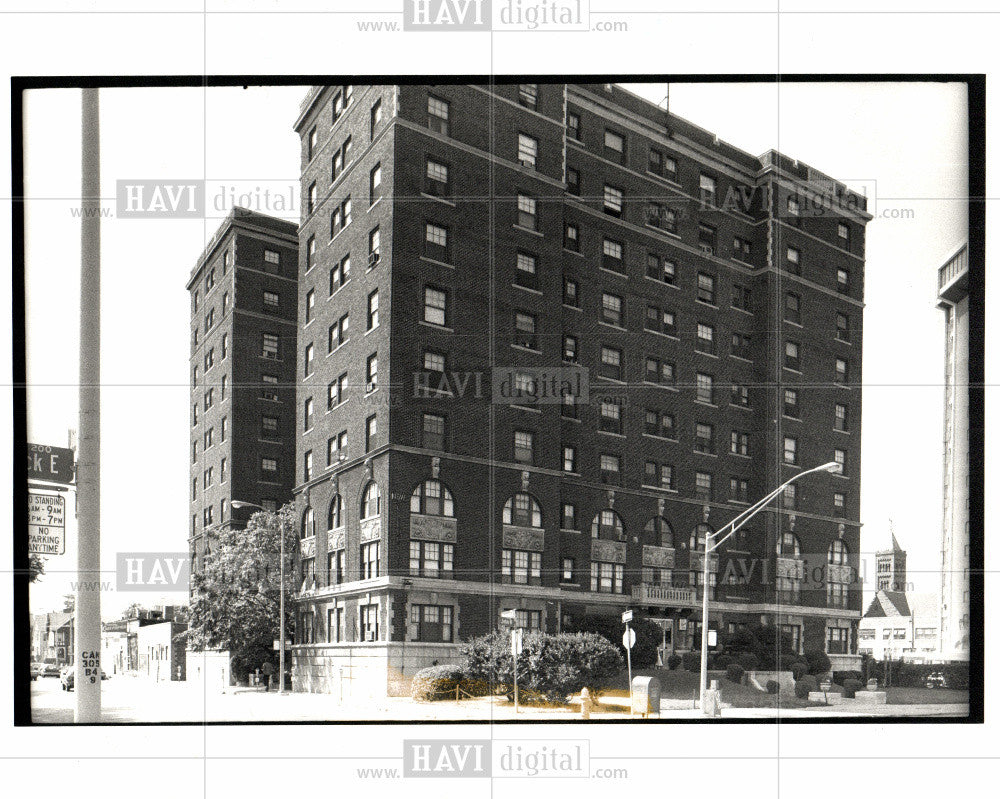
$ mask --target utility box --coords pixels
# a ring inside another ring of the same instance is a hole
[[[660,711],[660,703],[662,690],[660,681],[656,677],[638,676],[633,678],[631,686],[632,696],[632,703],[631,707],[632,713],[647,716],[652,713],[659,715]]]

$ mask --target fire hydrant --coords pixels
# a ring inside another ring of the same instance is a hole
[[[580,697],[581,711],[581,718],[584,720],[589,720],[591,711],[594,704],[589,691],[585,686],[581,691]]]

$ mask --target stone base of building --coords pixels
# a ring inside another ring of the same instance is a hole
[[[298,645],[292,648],[292,686],[294,691],[333,694],[347,700],[409,695],[411,679],[416,672],[428,666],[462,663],[458,644],[406,642],[355,642],[306,645]]]
[[[860,654],[828,654],[831,664],[830,672],[851,671],[861,671],[862,659]]]

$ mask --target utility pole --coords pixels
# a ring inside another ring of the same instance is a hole
[[[77,462],[77,502],[78,528],[77,589],[75,615],[75,723],[95,723],[101,721],[100,537],[100,202],[99,92],[97,88],[84,88],[82,92],[82,159],[79,372],[79,450]]]

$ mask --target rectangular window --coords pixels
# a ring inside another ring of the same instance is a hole
[[[366,392],[374,391],[378,386],[378,357],[377,352],[368,356],[366,363]]]
[[[784,437],[783,456],[784,462],[787,464],[798,464],[798,457],[797,438],[787,436]]]
[[[332,295],[349,280],[350,274],[350,255],[347,255],[330,270],[329,277],[329,294]]]
[[[699,223],[698,229],[699,247],[703,253],[713,255],[716,253],[717,241],[717,235],[716,228],[706,223]]]
[[[567,222],[564,226],[563,247],[568,250],[575,252],[580,252],[579,226]]]
[[[315,181],[308,187],[307,200],[307,208],[306,206],[307,213],[311,214],[315,210],[317,202],[317,187]]]
[[[846,514],[846,501],[845,494],[837,492],[833,494],[833,500],[834,516],[843,518]]]
[[[608,185],[604,185],[603,209],[605,213],[617,217],[622,217],[623,194],[621,189]]]
[[[737,260],[744,262],[751,262],[752,245],[750,241],[741,237],[734,237],[733,252],[733,257]]]
[[[450,194],[449,171],[448,165],[428,158],[426,162],[425,182],[424,187],[425,193],[437,197],[445,197]]]
[[[794,418],[799,418],[798,390],[793,389],[784,389],[783,411],[783,415]]]
[[[427,449],[442,450],[445,448],[445,418],[439,414],[424,413],[422,430],[423,434],[422,441],[422,446]]]
[[[836,337],[838,341],[849,342],[850,340],[850,322],[849,317],[845,314],[837,312],[836,317]]]
[[[708,454],[714,453],[714,431],[712,425],[704,423],[696,423],[695,428],[695,444],[694,448],[696,452]]]
[[[514,276],[514,284],[523,287],[537,290],[538,286],[537,264],[537,260],[535,256],[524,252],[518,252],[516,256],[516,266]]]
[[[518,194],[517,199],[517,226],[531,230],[537,230],[537,202],[535,198],[522,194]]]
[[[606,130],[604,136],[604,156],[610,160],[620,164],[625,164],[625,137],[610,130]]]
[[[784,317],[786,321],[796,324],[801,324],[801,299],[799,295],[788,291],[785,296],[785,310]]]
[[[576,452],[575,447],[567,445],[563,447],[563,472],[574,473],[576,472]]]
[[[622,298],[612,294],[604,293],[602,297],[601,320],[605,323],[621,327],[623,314]]]
[[[622,405],[620,401],[615,399],[605,399],[600,402],[600,412],[599,429],[605,432],[609,432],[621,434],[623,430]]]
[[[303,414],[304,424],[304,431],[307,431],[311,429],[313,425],[313,398],[307,398],[304,402],[304,410]]]
[[[697,472],[695,476],[695,495],[698,500],[706,502],[712,501],[713,497],[712,475],[709,473]]]
[[[359,614],[360,618],[359,627],[360,636],[362,641],[375,641],[379,640],[379,627],[378,612],[379,606],[375,604],[360,605]],[[377,552],[377,541],[374,545]],[[370,544],[365,546],[373,546]]]
[[[312,472],[313,462],[312,451],[308,451],[304,453],[303,462],[303,481],[308,482],[312,477]]]
[[[273,458],[263,457],[261,461],[261,467],[263,472],[269,474],[275,474],[278,470],[277,460]]]
[[[369,179],[369,188],[370,206],[375,204],[382,195],[382,184],[381,167],[380,163],[374,166],[370,172]]]
[[[515,313],[515,345],[534,350],[538,350],[538,338],[536,317],[531,314],[519,311]]]
[[[377,446],[377,415],[373,414],[366,419],[365,430],[365,452],[370,452]]]
[[[373,105],[370,112],[370,139],[373,139],[382,119],[382,103],[380,98]]]
[[[569,112],[567,114],[567,135],[573,139],[579,141],[581,137],[580,117],[577,113]]]
[[[846,250],[850,250],[850,230],[847,224],[838,223],[838,237],[840,244],[840,246]]]
[[[621,480],[621,458],[617,455],[604,453],[600,455],[600,468],[602,480],[607,483],[619,484]]]
[[[619,241],[605,238],[603,241],[602,254],[602,267],[621,274],[625,273],[623,254],[624,245]]]
[[[369,232],[369,251],[368,268],[374,268],[380,261],[380,231],[377,226]]]
[[[842,449],[834,449],[834,461],[838,466],[838,471],[835,473],[843,475],[846,471],[846,451]]]
[[[441,326],[445,326],[447,321],[447,293],[443,290],[427,286],[424,291],[424,307],[423,320],[428,323]]]
[[[569,503],[562,503],[561,520],[560,525],[562,529],[569,530],[576,530],[576,509],[574,505]]]
[[[740,478],[730,478],[730,498],[735,501],[744,503],[748,501],[748,481]]]
[[[786,368],[797,371],[800,369],[799,345],[795,342],[788,341],[785,345],[785,359],[784,364]]]
[[[450,113],[450,104],[446,101],[429,94],[428,99],[427,110],[428,116],[427,120],[428,128],[437,133],[447,136],[449,135]]]
[[[534,463],[534,437],[533,433],[526,431],[515,431],[513,439],[513,451],[514,461],[519,463],[530,464]]]
[[[533,137],[523,133],[518,133],[518,160],[521,165],[533,169],[535,169],[538,152],[538,140]]]
[[[696,373],[696,400],[708,404],[714,404],[714,380],[711,375],[704,373]]]
[[[538,98],[538,84],[519,84],[518,95],[519,103],[525,107],[533,110],[537,108]]]
[[[510,584],[533,585],[541,585],[541,553],[518,550],[504,549],[502,553],[501,570],[502,582]]]
[[[279,338],[276,334],[262,333],[262,357],[269,359],[273,359],[277,360],[279,357]]]
[[[581,193],[580,180],[580,174],[578,170],[571,167],[567,167],[566,172],[567,192],[575,196],[579,196]]]
[[[789,271],[795,274],[801,274],[800,251],[796,248],[792,247],[788,247],[786,251],[786,256]]]
[[[845,294],[849,292],[849,272],[845,269],[837,269],[837,289],[839,293],[843,293]]]
[[[717,185],[715,178],[701,173],[699,180],[700,195],[703,207],[707,206],[711,206],[715,204]]]
[[[697,323],[695,348],[697,351],[715,354],[715,348],[714,328],[710,325],[702,323]]]
[[[597,561],[593,561],[591,565],[591,591],[593,592],[623,594],[624,576],[624,564]]]
[[[647,277],[670,285],[674,284],[676,276],[676,266],[674,262],[661,258],[656,254],[648,252],[646,273]]]
[[[601,376],[618,380],[622,380],[621,351],[614,348],[601,346],[601,363],[599,371]]]
[[[848,429],[848,411],[846,405],[837,403],[835,407],[834,429],[840,431],[846,432]]]
[[[563,285],[563,304],[572,307],[579,308],[579,286],[577,282],[568,278],[564,278]]]
[[[348,314],[344,314],[339,320],[329,327],[328,332],[328,353],[333,351],[347,340],[349,324],[349,318]]]
[[[308,376],[312,374],[313,370],[314,352],[314,345],[311,343],[306,345],[304,355],[304,376]]]
[[[379,326],[379,294],[377,289],[368,294],[367,327],[365,328],[369,331]]]
[[[847,385],[848,381],[848,364],[847,360],[838,358],[835,362],[835,382],[842,385]]]
[[[715,277],[706,273],[698,273],[697,278],[697,293],[696,297],[699,302],[714,305],[716,297],[715,288]]]

